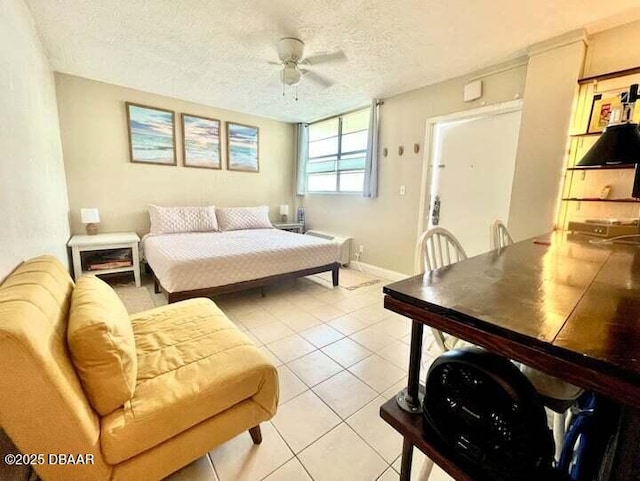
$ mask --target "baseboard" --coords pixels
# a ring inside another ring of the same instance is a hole
[[[362,262],[352,261],[349,267],[353,268],[358,269],[358,266],[362,271],[381,278],[388,279],[393,281],[397,281],[405,279],[411,276],[405,274],[379,267],[374,265],[368,264]]]

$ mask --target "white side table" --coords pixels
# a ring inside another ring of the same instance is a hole
[[[294,232],[301,234],[303,233],[304,224],[302,223],[273,223],[273,226],[278,229],[283,230]]]
[[[140,287],[141,283],[140,274],[140,265],[138,245],[140,240],[137,234],[133,232],[124,232],[122,233],[108,233],[92,235],[74,235],[69,241],[67,245],[72,248],[72,256],[74,273],[74,277],[76,281],[84,274],[92,274],[96,275],[126,272],[133,272],[136,286]],[[132,265],[130,266],[96,270],[82,270],[81,252],[110,250],[127,248],[131,249],[131,257]]]

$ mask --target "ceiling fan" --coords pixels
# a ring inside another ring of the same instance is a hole
[[[277,47],[277,51],[280,62],[270,62],[270,64],[281,66],[280,79],[283,89],[283,97],[285,94],[285,86],[295,87],[295,100],[298,100],[297,93],[297,87],[304,78],[324,88],[331,86],[333,82],[325,77],[311,70],[318,65],[333,62],[338,62],[346,60],[344,53],[340,51],[328,54],[321,54],[308,57],[304,57],[304,42],[297,38],[290,37],[280,38]]]

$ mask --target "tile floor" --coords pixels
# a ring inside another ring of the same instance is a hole
[[[280,375],[280,403],[277,415],[269,422],[262,424],[263,444],[254,446],[248,433],[242,434],[169,477],[166,481],[376,481],[398,481],[402,438],[379,417],[379,406],[405,386],[409,352],[410,324],[408,320],[382,308],[382,286],[387,281],[350,291],[339,287],[335,288],[316,279],[304,278],[267,288],[265,298],[256,290],[218,297],[215,301],[276,365]],[[428,333],[424,343],[423,369],[433,360],[433,339]],[[430,477],[430,481],[442,481],[452,479],[436,467]],[[417,477],[423,457],[416,449],[413,469]],[[166,302],[163,295],[152,295],[154,303],[160,305]]]

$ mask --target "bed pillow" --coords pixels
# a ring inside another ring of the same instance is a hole
[[[67,340],[73,363],[90,403],[99,414],[104,416],[117,409],[132,398],[137,380],[137,356],[133,329],[126,309],[113,289],[103,281],[93,276],[84,276],[78,280],[72,294],[67,331]]]
[[[188,207],[164,207],[153,205],[149,205],[150,224],[151,222],[150,234],[163,234],[189,232],[199,232],[218,231],[219,229],[214,206]]]
[[[269,218],[269,210],[268,206],[261,206],[257,207],[218,208],[216,208],[216,214],[220,228],[223,231],[272,228],[273,227]]]

